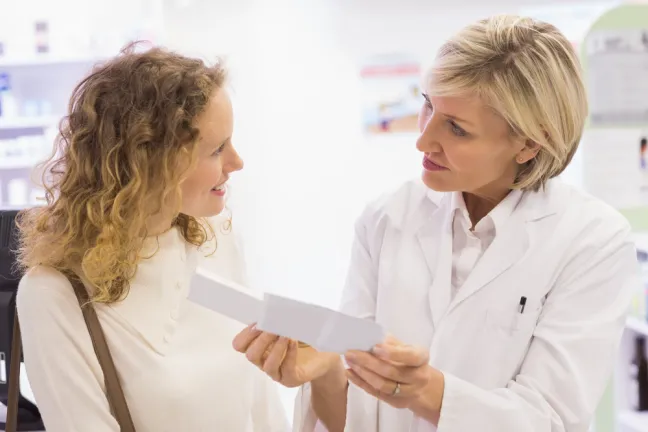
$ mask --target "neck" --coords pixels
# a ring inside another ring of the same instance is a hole
[[[163,217],[159,217],[155,216],[157,217],[152,217],[148,220],[146,225],[147,231],[147,236],[157,236],[165,233],[169,231],[172,227],[174,218]]]
[[[464,201],[472,223],[472,229],[476,226],[478,222],[492,210],[512,191],[510,186],[514,183],[518,168],[516,165],[510,165],[509,169],[498,179],[476,190],[470,192],[466,191],[462,191]]]
[[[488,194],[484,194],[480,192],[473,193],[463,192],[463,198],[472,223],[472,228],[474,228],[476,224],[492,210],[511,192],[509,188],[491,192]]]

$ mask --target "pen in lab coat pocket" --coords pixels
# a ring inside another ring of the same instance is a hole
[[[520,299],[519,305],[518,308],[520,314],[524,313],[524,311],[526,303],[527,298],[523,296]]]

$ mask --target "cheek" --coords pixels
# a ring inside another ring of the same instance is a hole
[[[447,132],[443,141],[443,150],[445,157],[451,168],[458,172],[468,175],[477,174],[489,170],[493,163],[493,155],[477,141],[471,140],[464,137],[457,137]]]
[[[219,183],[222,173],[222,167],[219,158],[209,158],[199,162],[194,171],[186,180],[183,184],[183,192],[189,195],[193,195],[210,190],[214,186]]]
[[[202,184],[206,186],[209,189],[217,184],[222,176],[222,159],[217,157],[211,157],[203,161],[202,161],[197,170],[197,174]]]
[[[490,177],[501,171],[504,165],[503,160],[503,155],[498,150],[492,146],[487,146],[474,142],[461,143],[451,144],[444,146],[445,154],[449,162],[457,171],[462,172],[468,175],[481,177],[484,176]]]

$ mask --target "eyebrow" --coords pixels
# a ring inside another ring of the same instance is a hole
[[[467,120],[453,115],[441,112],[439,113],[443,115],[445,115],[444,116],[454,120],[460,122],[473,126],[476,126],[471,122]],[[425,98],[427,102],[431,104],[429,97],[430,96],[425,93],[421,93],[424,98]]]
[[[459,122],[461,122],[471,126],[475,126],[474,125],[472,122],[452,115],[441,113],[447,117]]]

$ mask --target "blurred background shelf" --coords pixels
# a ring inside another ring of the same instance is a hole
[[[84,64],[100,62],[103,58],[102,57],[82,56],[68,56],[46,55],[36,55],[28,57],[0,57],[0,68],[20,67],[29,66],[48,66],[59,65]]]
[[[37,128],[56,127],[62,116],[48,115],[43,116],[22,117],[8,118],[0,118],[0,130],[17,130]]]
[[[45,158],[37,158],[29,156],[24,157],[8,157],[0,158],[0,170],[21,169],[33,169],[37,165],[41,163]]]

